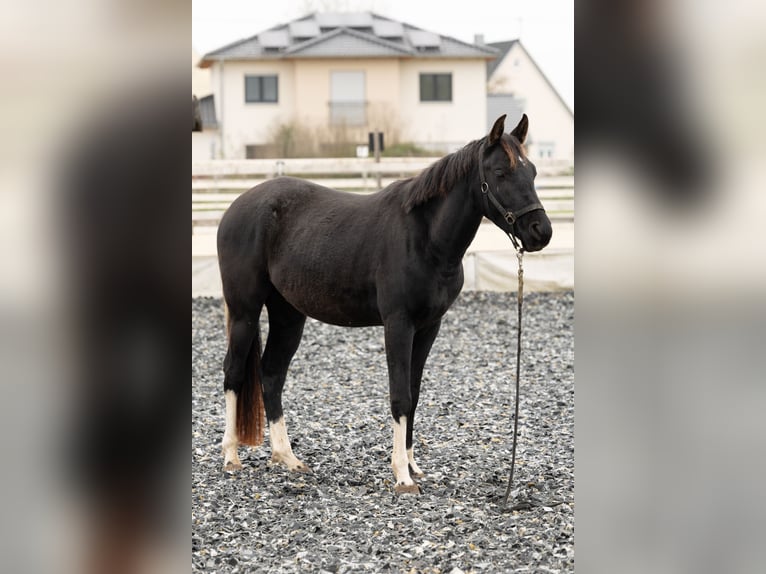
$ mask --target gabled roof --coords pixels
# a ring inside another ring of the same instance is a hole
[[[516,43],[522,49],[541,76],[569,113],[574,116],[573,111],[562,97],[536,62],[518,39],[507,41],[490,43],[486,44],[498,50],[498,54],[496,58],[487,62],[487,78],[488,82],[492,80],[492,75],[511,49]]]
[[[400,44],[380,38],[376,36],[349,28],[341,27],[321,35],[296,44],[285,49],[285,55],[307,57],[338,57],[381,56],[385,57],[405,55],[413,55],[414,51]]]
[[[517,39],[508,41],[489,43],[489,45],[497,49],[499,53],[496,58],[487,63],[487,78],[490,79],[495,70],[503,60],[512,47],[520,41]]]
[[[203,68],[208,67],[218,60],[256,60],[325,57],[337,58],[375,57],[423,58],[469,58],[494,59],[497,52],[492,46],[469,44],[451,37],[424,30],[412,25],[387,18],[371,12],[352,13],[315,13],[274,27],[207,53],[201,60],[199,66]]]

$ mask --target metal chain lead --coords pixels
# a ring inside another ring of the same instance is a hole
[[[515,401],[514,421],[511,465],[508,483],[503,501],[503,508],[505,509],[511,492],[514,474],[516,454],[518,430],[519,408],[520,382],[521,348],[522,320],[523,286],[523,248],[519,248],[513,240],[518,262],[518,278],[517,301],[518,316],[517,321],[517,343],[516,366]]]

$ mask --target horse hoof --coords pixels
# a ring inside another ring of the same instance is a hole
[[[426,475],[423,471],[418,468],[417,470],[413,469],[413,465],[409,465],[408,470],[409,468],[410,477],[414,479],[421,479],[425,477]]]
[[[290,472],[301,473],[307,474],[312,472],[310,467],[296,459],[290,460],[285,457],[277,456],[272,455],[270,462],[271,465],[282,466]]]
[[[400,483],[395,486],[395,492],[398,494],[420,494],[421,490],[418,484],[414,483],[412,484],[408,484]]]
[[[223,468],[224,472],[230,473],[234,473],[242,470],[242,465],[240,462],[230,461],[226,462]]]

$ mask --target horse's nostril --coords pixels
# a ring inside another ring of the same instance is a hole
[[[541,239],[540,223],[536,221],[530,224],[529,229],[532,236],[536,239]]]

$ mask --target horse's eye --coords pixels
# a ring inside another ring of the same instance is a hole
[[[495,171],[495,175],[498,177],[504,177],[504,174],[502,170],[498,169],[496,170]]]

